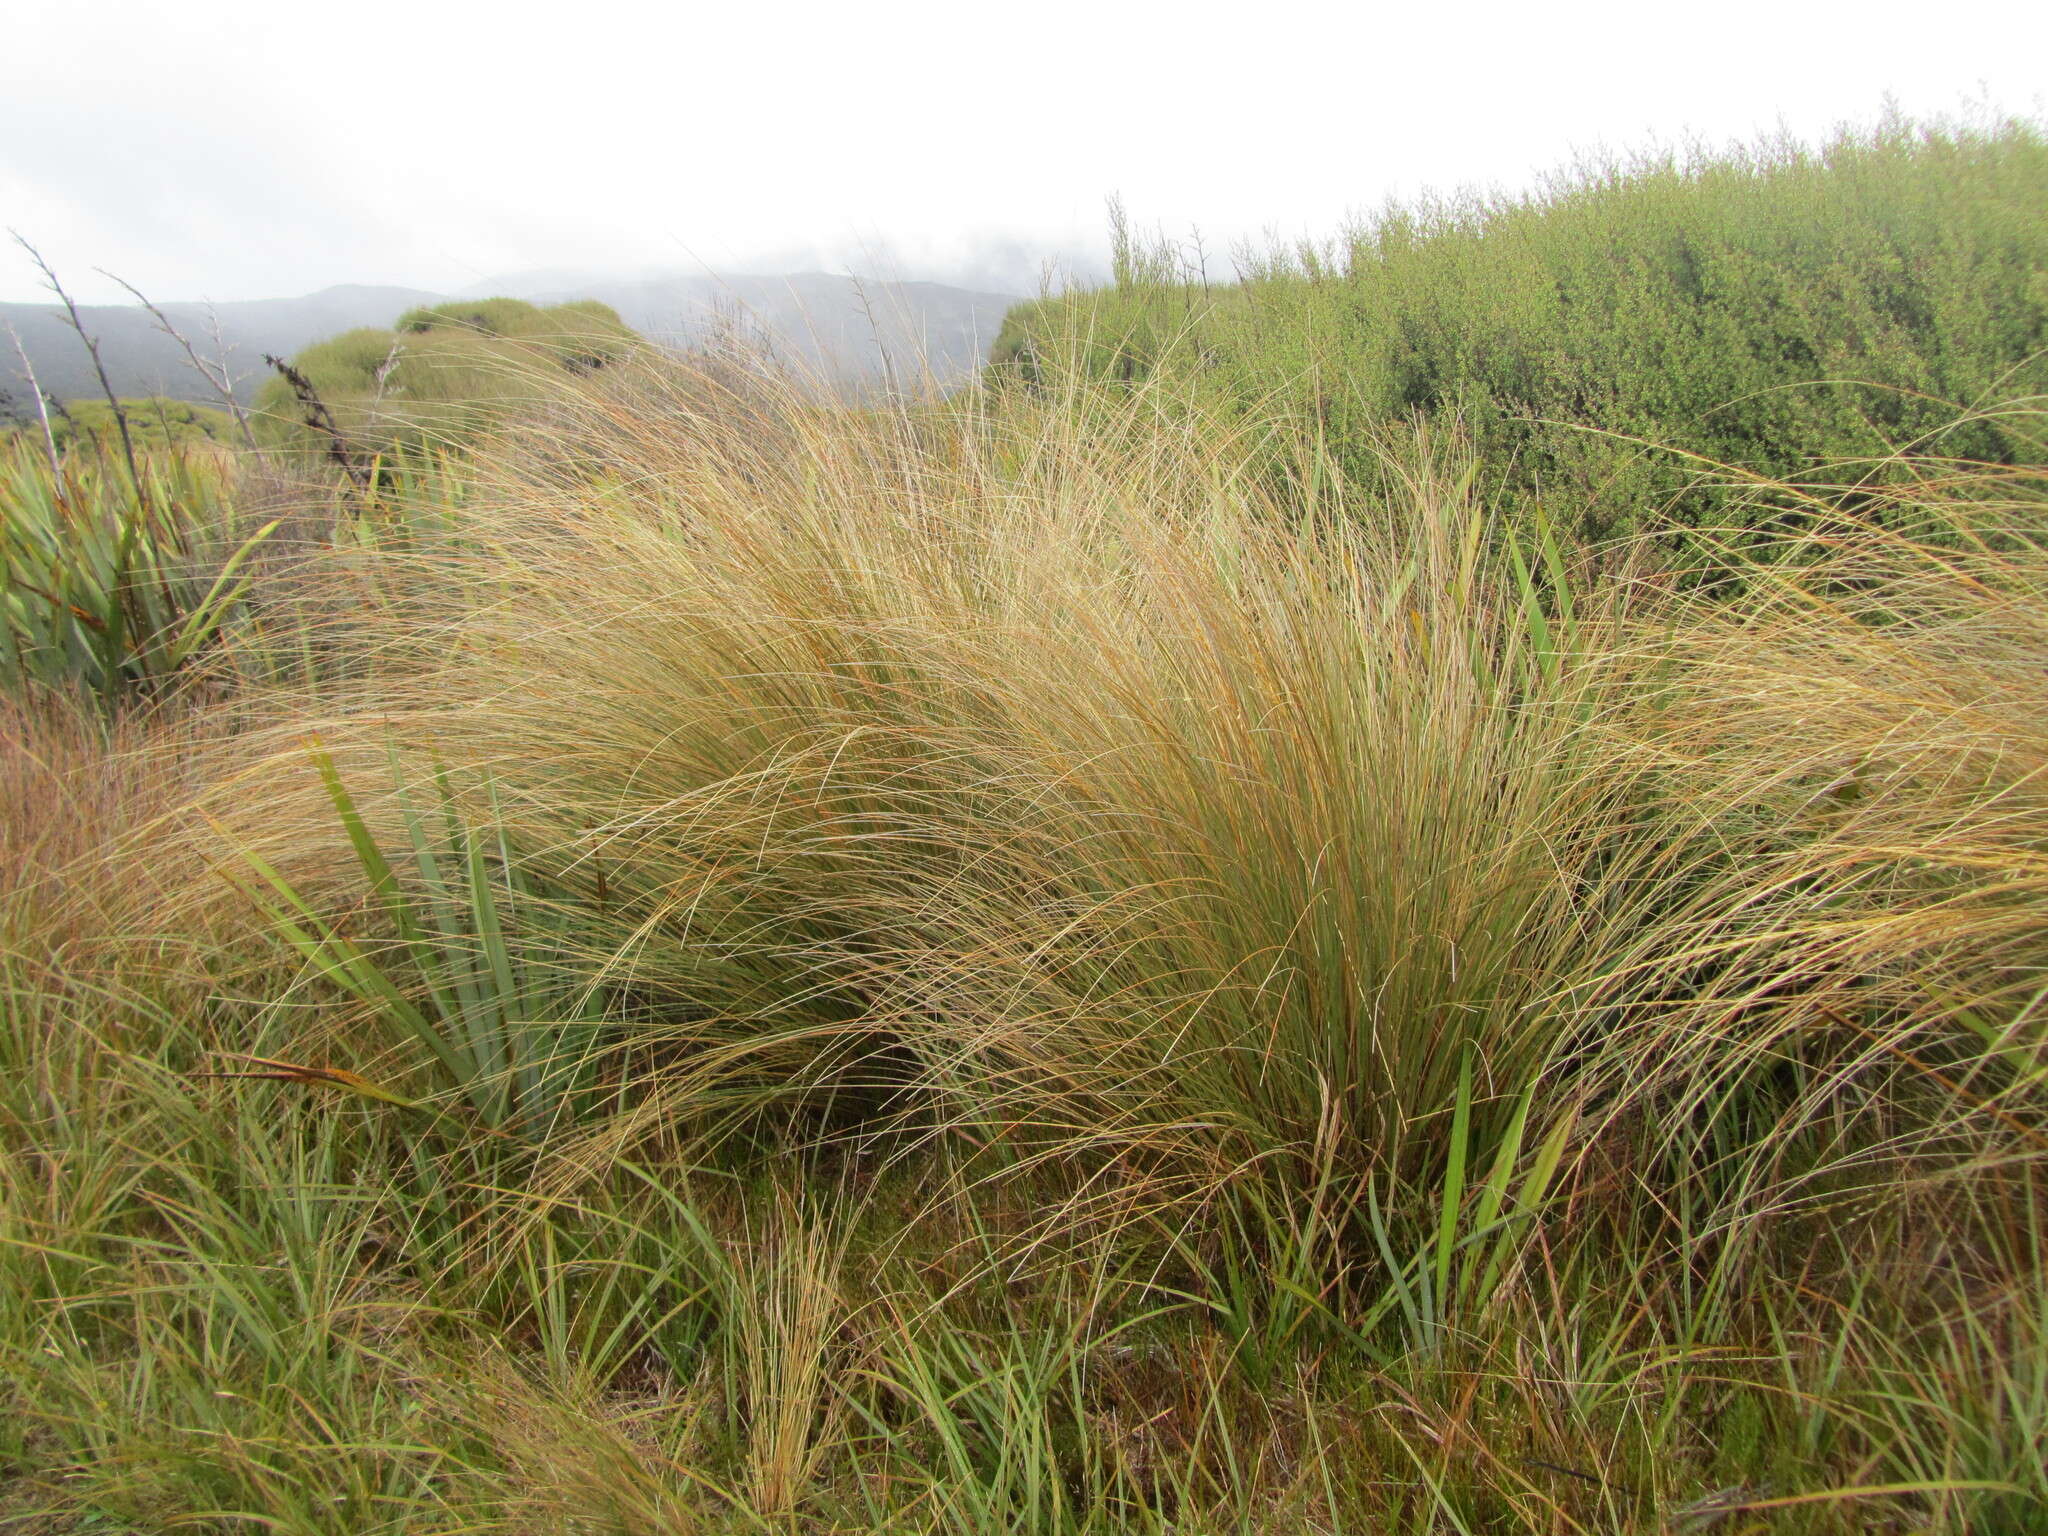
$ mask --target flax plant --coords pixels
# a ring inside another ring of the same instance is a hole
[[[134,695],[160,695],[242,621],[250,584],[247,563],[277,526],[275,519],[250,528],[236,514],[231,491],[232,469],[216,452],[177,450],[144,459],[132,482],[76,450],[52,470],[26,440],[0,444],[0,684],[11,690],[81,690],[111,707]]]

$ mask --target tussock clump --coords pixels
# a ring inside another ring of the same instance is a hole
[[[1783,982],[1781,953],[1812,898],[1760,879],[1701,810],[1670,793],[1670,760],[1642,730],[1672,652],[1640,643],[1642,593],[1623,577],[1577,594],[1555,544],[1508,545],[1488,529],[1457,451],[1411,441],[1394,500],[1364,516],[1333,483],[1324,503],[1280,507],[1245,473],[1239,444],[1133,400],[1081,397],[1033,417],[856,416],[688,375],[659,390],[595,394],[486,461],[457,541],[436,545],[422,599],[352,710],[320,728],[366,798],[400,761],[437,772],[575,907],[592,984],[629,1003],[663,1065],[633,1087],[645,1116],[708,1126],[780,1102],[846,1128],[941,1128],[1014,1160],[1094,1154],[1195,1170],[1198,1185],[1268,1162],[1404,1179],[1438,1166],[1455,1134],[1465,1156],[1647,1093],[1689,1063],[1688,1041]],[[310,798],[286,825],[347,849],[312,773]],[[1453,1131],[1461,1079],[1473,1108]]]
[[[1700,806],[1725,828],[1762,888],[1796,896],[1802,922],[1780,986],[1747,1008],[1752,1040],[1771,1057],[1812,1056],[1815,1035],[1838,1047],[1791,1119],[1840,1118],[1857,1100],[1873,1125],[1865,1155],[1898,1158],[1950,1137],[1985,1137],[2026,1156],[2048,1147],[2038,1085],[2048,973],[2048,571],[2040,543],[2038,477],[1983,467],[1925,464],[1876,517],[1807,506],[1814,524],[1751,569],[1743,600],[1700,599],[1684,609],[1685,665],[1654,743]],[[1727,1062],[1710,1055],[1705,1073],[1726,1076]],[[1900,1091],[1919,1108],[1902,1114]]]
[[[181,864],[167,826],[198,789],[191,759],[216,732],[209,722],[183,709],[135,710],[109,721],[84,702],[50,694],[25,701],[0,696],[0,923],[0,931],[25,946],[52,953],[77,943],[117,948],[141,941],[159,902],[193,875],[190,864]],[[135,857],[155,834],[153,860]]]

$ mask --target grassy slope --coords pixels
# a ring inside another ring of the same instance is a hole
[[[0,1510],[29,1530],[531,1531],[2032,1531],[2048,1511],[2042,984],[2048,901],[2048,597],[2040,473],[2021,464],[1900,457],[1850,498],[1767,482],[1728,507],[1749,538],[1702,548],[1747,578],[1709,598],[1653,543],[1589,553],[1498,516],[1502,461],[1440,421],[1319,443],[1282,400],[1204,410],[1176,378],[1000,392],[920,415],[826,409],[727,360],[706,372],[642,365],[572,381],[473,460],[404,466],[353,506],[326,486],[216,587],[255,519],[258,467],[148,460],[143,501],[110,465],[73,464],[61,496],[26,448],[0,483],[0,530],[44,553],[7,577],[16,698],[0,705]],[[61,613],[38,593],[72,537],[79,571],[143,550],[148,587],[84,583]],[[1940,440],[2038,442],[2039,410],[2021,402]],[[1912,187],[1931,149],[1867,147]],[[1596,224],[1642,189],[1585,194]],[[1840,192],[1838,170],[1769,173]]]
[[[272,602],[303,605],[331,679],[310,693],[99,723],[47,704],[7,717],[0,1293],[13,1509],[54,1529],[750,1530],[797,1513],[828,1528],[930,1530],[1661,1530],[1716,1509],[1767,1530],[2027,1530],[2043,1509],[2039,973],[2048,819],[2038,487],[2021,478],[1915,492],[1960,519],[1938,552],[1889,536],[1804,546],[1731,608],[1673,596],[1656,568],[1590,583],[1538,548],[1488,550],[1458,454],[1419,445],[1368,494],[1328,485],[1324,537],[1286,532],[1236,447],[1139,397],[946,426],[844,416],[687,377],[608,389],[477,469],[451,525],[445,485],[402,526],[395,502]],[[354,846],[322,761],[364,817]]]
[[[140,446],[152,448],[193,447],[209,442],[228,444],[237,440],[238,428],[229,412],[162,395],[122,401],[133,440]],[[114,451],[118,432],[111,409],[103,400],[74,400],[50,421],[50,437],[60,451],[68,451],[82,439],[98,438],[108,451]],[[30,411],[28,419],[0,427],[0,446],[10,447],[19,441],[42,441],[42,427]]]

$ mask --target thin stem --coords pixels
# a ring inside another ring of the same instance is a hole
[[[120,437],[130,482],[138,508],[146,513],[148,505],[140,476],[127,416],[106,372],[97,341],[85,328],[75,303],[39,250],[17,231],[9,230],[10,234],[43,273],[47,286],[57,295],[67,312],[69,324],[79,336],[87,351],[104,394],[111,408]]]
[[[24,375],[36,403],[39,422],[53,478],[61,479],[61,464],[50,421],[48,401],[40,386],[31,361],[17,332],[10,322],[0,322],[5,324],[5,328],[16,353],[21,362]]]
[[[99,272],[128,291],[155,320],[159,329],[182,348],[191,364],[221,398],[234,417],[247,447],[253,452],[257,446],[247,414],[233,390],[217,316],[212,314],[212,331],[219,353],[218,374],[199,356],[187,337],[176,328],[162,310],[132,284],[103,268],[97,268]]]

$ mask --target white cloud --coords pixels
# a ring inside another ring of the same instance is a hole
[[[544,266],[759,268],[801,251],[838,266],[881,252],[899,273],[1015,284],[1053,250],[1087,262],[1101,248],[1103,196],[1119,191],[1143,223],[1204,228],[1217,250],[1244,236],[1329,234],[1346,214],[1431,185],[1520,184],[1582,147],[1685,136],[1748,137],[1781,121],[1807,137],[1875,114],[1888,91],[1910,112],[1945,111],[1979,92],[2006,109],[2037,113],[2048,8],[1848,6],[1735,1],[1711,10],[1614,4],[1469,6],[1117,4],[1051,0],[1026,8],[919,3],[724,5],[370,3],[341,7],[32,1],[10,15],[0,91],[0,216],[38,241],[87,298],[115,297],[89,270],[105,265],[164,298],[292,293],[343,280],[459,289],[497,271]],[[38,298],[33,271],[13,256],[0,263],[0,298]]]

